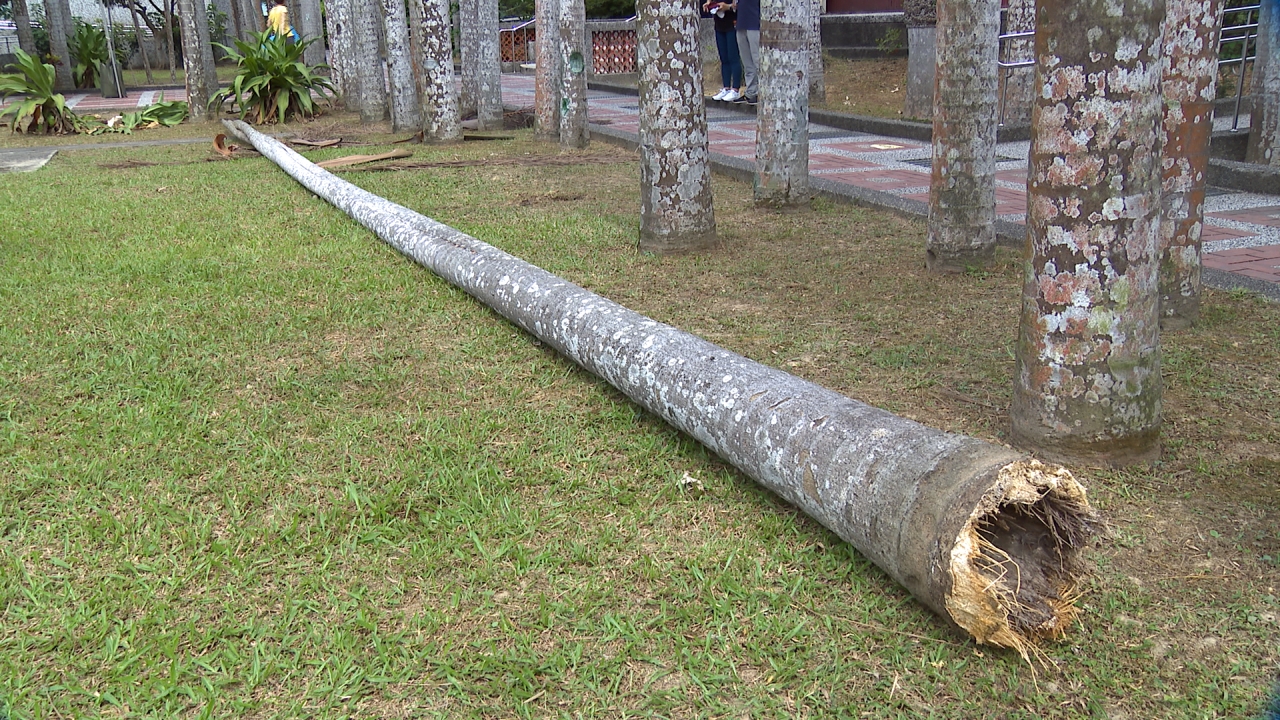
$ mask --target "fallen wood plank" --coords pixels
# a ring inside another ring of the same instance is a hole
[[[372,155],[351,155],[315,163],[317,167],[326,168],[335,168],[368,163],[377,161],[412,157],[412,153],[405,150],[395,150]]]

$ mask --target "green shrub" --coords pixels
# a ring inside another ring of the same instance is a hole
[[[19,49],[16,53],[17,62],[9,66],[19,72],[0,75],[0,99],[6,99],[13,95],[22,95],[26,97],[0,112],[0,122],[12,115],[11,126],[14,132],[32,132],[40,128],[47,133],[77,133],[84,124],[80,119],[66,104],[64,96],[54,91],[55,73],[52,65],[42,63]]]
[[[228,88],[221,89],[211,98],[210,107],[219,110],[227,100],[231,100],[233,111],[238,105],[240,116],[256,123],[284,122],[289,118],[307,118],[318,114],[319,109],[312,97],[313,90],[324,98],[335,91],[328,78],[314,72],[325,65],[309,67],[301,59],[304,50],[314,39],[292,44],[284,37],[270,38],[268,32],[254,33],[251,43],[236,40],[235,49],[221,46],[238,65],[238,72]]]
[[[158,126],[171,127],[179,124],[186,119],[189,113],[188,103],[181,101],[165,101],[162,93],[158,101],[138,111],[126,112],[104,124],[97,124],[86,132],[90,134],[115,133],[132,134],[133,130]]]
[[[73,78],[78,88],[91,88],[96,86],[101,67],[108,61],[107,42],[105,32],[97,27],[77,19],[75,32],[68,42],[68,49],[74,61]]]

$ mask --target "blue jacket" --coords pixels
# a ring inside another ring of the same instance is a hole
[[[759,0],[737,0],[737,20],[736,29],[740,31],[747,30],[752,30],[756,31],[760,30],[760,4]]]

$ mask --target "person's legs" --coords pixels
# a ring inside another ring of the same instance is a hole
[[[729,57],[727,64],[724,57],[721,58],[722,70],[727,65],[728,70],[725,74],[725,86],[735,90],[740,90],[742,86],[743,75],[742,68],[742,63],[739,52],[736,32],[725,32],[727,51]]]
[[[739,31],[739,49],[742,56],[744,71],[745,88],[743,94],[747,99],[752,101],[756,100],[758,91],[758,65],[760,41],[760,30],[755,30]],[[744,46],[743,39],[744,35],[747,41]]]
[[[722,88],[730,88],[731,73],[730,56],[730,45],[736,54],[736,37],[733,37],[733,33],[716,31],[715,36],[721,69],[722,83]]]
[[[750,38],[750,33],[755,32],[758,48],[758,31],[740,30],[736,32],[738,46],[744,77],[743,97],[753,97],[756,91],[757,79],[756,56],[752,50]]]

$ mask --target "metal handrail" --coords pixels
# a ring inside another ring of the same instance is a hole
[[[998,35],[997,46],[997,67],[1003,70],[1004,76],[1004,81],[1001,85],[1001,93],[999,108],[998,126],[1003,127],[1004,123],[1008,81],[1014,68],[1029,67],[1036,65],[1034,57],[1028,60],[1016,60],[1007,62],[999,59],[1003,54],[1004,41],[1031,38],[1037,33],[1033,30]]]
[[[1260,9],[1260,4],[1235,8],[1223,8],[1220,17],[1225,17],[1226,12],[1235,13],[1242,12],[1247,15],[1243,24],[1224,27],[1220,29],[1218,48],[1219,57],[1218,66],[1240,64],[1237,81],[1233,111],[1232,132],[1237,132],[1247,62],[1253,61],[1256,69],[1257,33],[1259,22],[1254,16]],[[1243,42],[1241,57],[1224,60],[1220,57],[1224,44]],[[1250,55],[1250,40],[1253,40],[1253,49],[1254,55]],[[1241,30],[1243,34],[1235,34]]]

